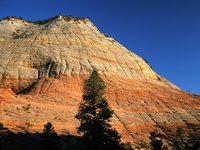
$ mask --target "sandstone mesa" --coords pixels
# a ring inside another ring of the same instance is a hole
[[[93,69],[96,69],[107,85],[106,96],[115,113],[112,119],[112,124],[121,134],[124,141],[129,141],[134,142],[149,136],[149,132],[157,129],[164,132],[163,128],[167,127],[174,128],[179,125],[184,126],[188,123],[200,124],[200,96],[190,94],[183,91],[156,73],[144,60],[121,45],[111,37],[100,32],[91,21],[85,18],[82,19],[73,17],[58,16],[51,19],[39,22],[32,22],[13,17],[9,17],[5,18],[0,21],[0,114],[1,122],[15,132],[21,131],[20,126],[24,126],[25,121],[32,123],[31,132],[41,131],[44,124],[48,121],[52,122],[56,129],[61,134],[67,131],[73,134],[77,134],[76,129],[79,123],[74,117],[81,99],[83,82],[89,75]],[[29,112],[23,109],[30,105]]]

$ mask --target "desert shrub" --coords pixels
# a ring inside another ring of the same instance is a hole
[[[141,149],[141,148],[144,149],[150,149],[150,147],[151,147],[149,143],[148,143],[143,140],[141,140],[138,144],[137,142],[136,148]]]
[[[122,143],[121,145],[121,149],[124,150],[133,150],[132,146],[133,145],[129,142],[125,143]]]
[[[0,130],[4,128],[4,127],[3,123],[0,123]]]
[[[29,133],[29,130],[31,126],[32,126],[30,122],[25,122],[24,132],[27,134]]]
[[[160,137],[160,133],[159,135],[157,131],[152,132],[150,134],[150,138],[151,142],[150,142],[152,149],[153,150],[167,150],[168,148],[165,144],[164,146],[162,139]]]

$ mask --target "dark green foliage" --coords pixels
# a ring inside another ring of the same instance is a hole
[[[54,16],[56,17],[52,17],[45,20],[41,20],[32,22],[33,24],[38,25],[43,25],[48,23],[60,17],[58,16]],[[72,20],[76,21],[80,20],[84,20],[86,18],[81,18],[70,16],[63,16],[63,20],[64,18],[67,22],[67,20]]]
[[[175,131],[175,132],[171,129],[166,127],[162,128],[165,133],[166,134],[157,134],[157,138],[158,137],[161,139],[163,139],[172,146],[173,149],[180,150],[200,150],[200,125],[198,124],[187,123],[187,128],[186,126],[180,127],[178,127]],[[154,144],[158,146],[159,144],[160,143],[156,144]],[[155,137],[155,134],[154,135]]]
[[[104,34],[105,37],[110,38],[111,38],[111,36],[106,34]]]
[[[113,110],[108,106],[107,100],[103,97],[106,86],[104,82],[100,77],[97,72],[97,71],[94,70],[88,80],[85,81],[83,99],[79,107],[78,113],[76,114],[75,118],[79,120],[80,121],[80,125],[78,128],[78,133],[83,133],[83,139],[86,147],[88,146],[92,148],[98,149],[109,148],[109,147],[113,149],[119,149],[120,145],[120,136],[117,131],[112,129],[110,124],[109,123],[111,118],[113,114]]]
[[[29,134],[29,128],[32,126],[31,123],[27,122],[25,122],[24,132],[27,134]]]
[[[129,142],[125,143],[122,143],[121,145],[121,149],[124,150],[133,150],[132,146],[133,145]]]
[[[190,136],[188,141],[190,145],[188,146],[192,148],[189,148],[195,150],[200,150],[200,134],[194,134],[190,135]]]
[[[183,128],[178,127],[176,131],[176,135],[174,141],[174,146],[177,148],[175,149],[184,150],[186,149],[184,148],[188,146],[184,144],[186,144],[184,138],[184,132]]]
[[[4,127],[4,126],[1,122],[0,124],[0,130],[5,128]]]
[[[53,125],[49,122],[46,122],[48,123],[44,125],[44,127],[42,137],[42,149],[45,150],[57,150],[61,149],[59,147],[60,143],[59,142],[59,138],[57,134],[54,129]]]
[[[200,148],[200,135],[199,128],[197,125],[197,128],[193,128],[195,131],[191,133],[187,134],[185,133],[183,128],[178,127],[176,131],[176,135],[171,139],[173,139],[174,147],[178,150],[199,150]]]
[[[182,137],[183,139],[184,129],[180,127],[178,127],[176,131],[176,135],[181,139]]]
[[[55,19],[59,18],[59,16],[55,16],[44,20],[33,21],[27,20],[22,19],[24,18],[12,16],[7,16],[9,17],[6,17],[2,19],[0,19],[0,21],[3,20],[11,20],[12,18],[25,21],[29,23],[32,23],[36,25],[43,25],[48,23],[54,20]],[[81,18],[70,16],[63,16],[63,20],[64,18],[67,22],[67,20],[72,20],[76,21],[81,20],[83,21],[87,18]]]
[[[43,134],[46,135],[52,134],[56,134],[56,133],[53,126],[50,122],[46,122],[48,123],[44,125]]]
[[[13,18],[16,19],[23,20],[23,18],[21,17],[11,16],[9,16],[2,19],[3,20],[9,20]],[[1,21],[1,20],[0,19],[0,21]]]
[[[141,139],[139,143],[137,143],[136,148],[139,149],[150,149],[151,145],[150,147],[150,144],[143,140],[142,141]]]
[[[152,150],[163,150],[164,148],[163,142],[162,141],[159,137],[159,133],[158,135],[157,131],[152,132],[150,133],[150,137],[151,143],[150,143],[152,147]]]
[[[190,147],[190,149],[195,150],[200,150],[200,125],[198,124],[186,123],[188,124],[186,124],[190,131],[188,134],[188,141],[187,139],[188,143],[188,147]]]

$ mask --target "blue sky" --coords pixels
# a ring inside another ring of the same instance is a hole
[[[200,94],[200,1],[196,0],[0,0],[0,18],[8,16],[14,16],[21,17],[28,20],[42,20],[57,15],[70,15],[80,17],[87,17],[103,32],[110,35],[127,48],[148,61],[155,71],[175,84],[186,91],[189,91],[193,93]]]

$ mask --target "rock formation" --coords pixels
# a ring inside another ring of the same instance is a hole
[[[73,17],[58,16],[47,20],[35,22],[27,21],[19,18],[11,17],[4,18],[0,22],[0,114],[1,122],[14,131],[21,131],[27,121],[32,124],[30,129],[32,132],[41,131],[43,125],[48,121],[52,122],[60,134],[68,131],[76,135],[76,128],[79,123],[74,117],[81,99],[83,82],[89,75],[95,68],[107,84],[106,96],[110,105],[115,111],[112,121],[112,125],[121,133],[123,140],[133,142],[148,136],[149,132],[158,129],[164,132],[164,128],[173,127],[190,123],[199,124],[200,120],[200,97],[183,91],[156,73],[152,69],[144,60],[121,45],[111,37],[102,33],[86,18],[82,19]]]

